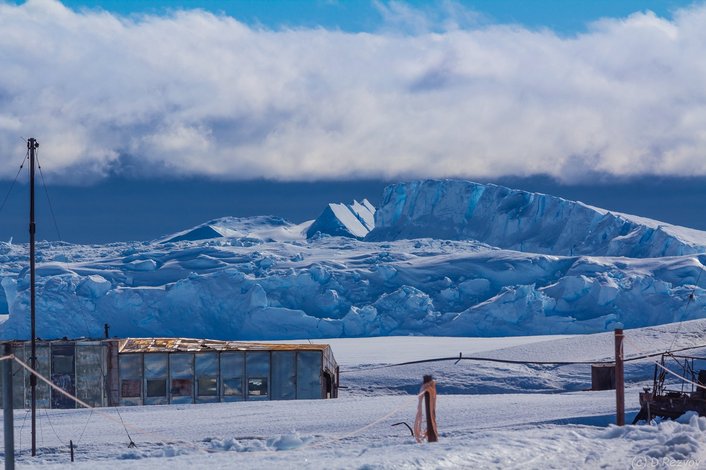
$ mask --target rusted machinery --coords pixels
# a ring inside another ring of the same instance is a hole
[[[653,387],[644,389],[640,394],[640,403],[641,407],[632,424],[642,421],[650,422],[657,417],[675,419],[689,411],[694,411],[700,416],[706,416],[706,357],[701,356],[678,355],[670,353],[662,354],[659,364],[655,364]],[[667,369],[674,373],[669,373]]]

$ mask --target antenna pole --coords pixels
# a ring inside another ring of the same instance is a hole
[[[30,297],[31,337],[31,349],[30,366],[33,370],[37,370],[36,359],[36,330],[35,311],[36,307],[35,302],[36,295],[35,280],[35,236],[36,232],[35,219],[35,187],[34,183],[35,175],[35,151],[39,145],[35,138],[31,138],[27,141],[30,157],[30,222],[29,226],[30,242]],[[35,375],[31,373],[30,377],[31,397],[31,438],[32,456],[36,456],[36,393],[37,379]]]

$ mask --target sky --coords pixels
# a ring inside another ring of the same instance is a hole
[[[70,210],[57,211],[79,234],[71,240],[94,241],[159,236],[175,223],[184,187],[201,188],[188,200],[193,214],[246,215],[257,208],[295,219],[307,217],[335,196],[351,199],[370,189],[369,199],[379,198],[385,182],[425,178],[462,178],[481,181],[511,181],[533,188],[578,194],[594,205],[608,194],[620,194],[603,206],[610,208],[634,207],[639,215],[663,217],[643,194],[647,188],[672,193],[681,186],[695,188],[666,213],[667,221],[682,220],[674,213],[698,211],[701,193],[691,182],[706,176],[706,63],[702,58],[706,34],[706,3],[686,1],[547,1],[497,0],[422,2],[382,1],[195,1],[173,2],[31,0],[27,2],[0,2],[0,190],[10,186],[25,152],[22,138],[37,137],[46,181],[60,206],[63,198],[75,201]],[[90,204],[100,203],[104,215],[128,212],[118,232],[99,224],[80,224],[73,215],[93,210]],[[4,212],[21,216],[22,211],[13,194]],[[220,194],[240,194],[248,187],[249,198],[231,197],[214,203]],[[0,224],[0,239],[8,238],[10,223]],[[308,196],[297,205],[285,204],[296,195]],[[150,223],[164,231],[143,233]]]

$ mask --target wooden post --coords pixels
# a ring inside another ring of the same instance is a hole
[[[616,424],[619,426],[624,426],[625,422],[624,380],[623,345],[624,334],[622,329],[615,329],[615,378],[616,400]]]
[[[14,470],[14,425],[13,420],[14,416],[13,403],[13,379],[12,370],[13,360],[2,360],[3,378],[4,440],[5,470]],[[4,355],[9,355],[13,353],[10,342],[4,344]]]
[[[430,401],[430,392],[425,392],[424,396],[426,417],[427,425],[427,438],[428,442],[438,442],[438,437],[435,431],[436,425],[435,418],[435,414],[432,408]],[[422,378],[424,383],[431,382],[433,379],[431,375],[426,375]]]

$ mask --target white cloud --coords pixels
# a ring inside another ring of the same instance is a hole
[[[394,2],[379,5],[385,15],[403,14],[416,32],[347,33],[323,29],[273,30],[249,27],[236,20],[199,11],[179,12],[167,17],[150,16],[127,18],[96,11],[74,12],[51,0],[32,0],[21,6],[0,3],[0,177],[12,177],[24,152],[19,136],[39,139],[45,173],[55,179],[88,181],[130,165],[130,171],[209,175],[238,179],[261,177],[284,180],[365,177],[485,177],[547,173],[565,180],[580,180],[597,173],[627,176],[640,174],[705,175],[706,169],[706,62],[702,59],[706,36],[706,6],[678,11],[670,21],[648,12],[617,20],[602,20],[577,37],[560,37],[548,30],[534,31],[515,26],[467,27],[472,15],[454,11],[443,18],[444,29],[437,32],[419,11]]]

